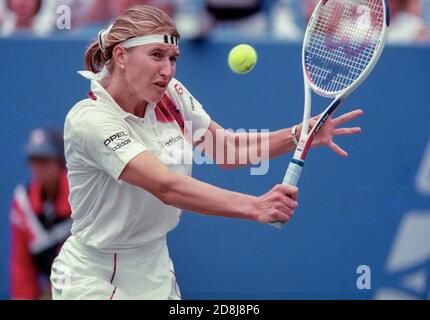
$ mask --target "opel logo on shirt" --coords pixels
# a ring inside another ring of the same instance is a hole
[[[116,139],[120,138],[121,137],[127,136],[128,135],[124,132],[123,131],[116,133],[104,141],[104,144],[106,147],[112,142]]]

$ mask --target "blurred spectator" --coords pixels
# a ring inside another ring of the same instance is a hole
[[[2,5],[3,9],[4,9],[2,26],[1,27],[1,35],[19,34],[26,33],[30,34],[34,32],[36,28],[36,17],[41,10],[42,0],[5,0]]]
[[[181,1],[181,6],[178,6],[179,13],[175,17],[179,32],[186,38],[204,38],[208,36],[225,38],[226,37],[233,37],[260,38],[267,34],[268,28],[268,21],[266,12],[264,12],[264,0],[238,0],[234,1],[226,0],[204,0],[203,5],[198,6],[194,1],[190,0],[188,1]]]
[[[105,25],[109,24],[111,20],[116,13],[120,14],[135,4],[138,0],[107,0],[109,1],[103,0],[95,0],[88,12],[87,19],[88,24]]]
[[[174,11],[174,6],[172,5],[170,0],[93,0],[87,11],[86,20],[82,27],[74,32],[76,34],[92,36],[96,36],[100,30],[108,26],[114,18],[120,15],[129,8],[138,5],[150,5],[158,7],[170,15],[173,15]]]
[[[32,131],[25,150],[32,176],[30,183],[26,186],[20,184],[15,188],[11,209],[11,244],[10,271],[11,299],[40,299],[50,297],[49,277],[53,260],[57,255],[60,247],[70,234],[71,222],[70,216],[71,210],[68,201],[69,192],[64,160],[64,153],[62,137],[60,133],[47,129],[39,128]]]
[[[291,41],[301,41],[303,37],[305,28],[305,10],[312,1],[305,1],[301,3],[299,1],[291,0],[276,0],[271,9],[272,30],[273,36],[276,39]]]
[[[210,23],[208,15],[205,9],[204,0],[174,0],[175,7],[175,11],[174,18],[177,28],[182,38],[191,39],[195,39],[204,38],[208,35],[210,28]]]
[[[428,28],[430,28],[430,0],[425,0],[424,3],[424,14],[425,22]]]
[[[429,32],[423,16],[423,4],[422,0],[390,0],[391,16],[391,23],[390,30],[388,34],[388,41],[391,43],[401,44],[424,43],[429,41]]]
[[[174,14],[174,7],[169,0],[0,0],[0,35],[4,36],[15,35],[25,35],[46,36],[56,31],[67,32],[68,35],[85,35],[92,36],[97,35],[99,30],[109,24],[112,18],[117,16],[133,5],[146,4],[157,6],[170,15]],[[57,29],[57,20],[60,16],[58,9],[66,5],[70,13],[70,27],[72,31],[68,30]]]
[[[301,2],[304,8],[305,15],[306,21],[306,25],[309,20],[319,0],[306,0]]]
[[[51,31],[55,30],[57,26],[57,20],[61,11],[61,9],[59,13],[57,10],[65,6],[69,9],[70,13],[70,27],[72,30],[81,26],[85,24],[90,10],[93,7],[97,0],[44,0],[45,4],[43,10],[41,20],[45,27]],[[56,31],[67,32],[70,30],[58,30]]]
[[[183,38],[199,39],[209,36],[222,39],[230,37],[234,39],[270,38],[291,41],[301,41],[307,22],[319,0],[0,0],[0,36],[19,35],[47,36],[58,30],[63,35],[86,37],[95,37],[100,30],[107,27],[114,18],[130,7],[141,4],[153,5],[160,8],[175,19],[178,28]],[[430,0],[388,0],[390,4],[392,22],[388,38],[388,42],[404,44],[429,42]],[[71,31],[57,26],[57,20],[60,14],[57,10],[65,4],[71,12],[70,23]]]
[[[46,36],[56,31],[58,15],[57,9],[62,5],[66,5],[70,10],[70,19],[71,27],[81,24],[84,16],[86,16],[90,6],[95,0],[0,0],[0,7],[1,11],[0,18],[0,35],[6,36],[13,35],[23,35]]]
[[[5,4],[3,0],[0,0],[0,32],[2,29],[3,22],[5,18],[5,10],[6,12]]]
[[[390,30],[388,34],[388,41],[392,43],[408,44],[429,42],[429,36],[428,25],[424,17],[428,14],[430,15],[430,0],[388,0],[390,5],[391,21]],[[289,34],[287,33],[283,38],[290,40],[299,35],[295,30],[294,25],[291,25],[293,18],[290,12],[294,12],[288,8],[292,6],[293,0],[278,0],[278,7],[283,4],[285,12],[278,13],[274,7],[275,38],[279,30],[275,27],[285,25],[280,31],[285,32],[292,30]],[[303,31],[318,1],[318,0],[300,1],[303,8],[305,19],[305,23],[302,25]],[[424,3],[426,8],[428,8],[429,12],[424,10]],[[276,18],[280,19],[276,25]],[[301,26],[299,20],[297,26]]]
[[[268,30],[268,17],[264,10],[264,0],[238,0],[234,1],[224,0],[206,0],[206,9],[212,22],[212,29],[216,31],[216,29],[221,29],[222,32],[228,32],[242,37],[253,38],[261,38],[267,34]]]

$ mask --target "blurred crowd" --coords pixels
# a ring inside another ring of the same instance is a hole
[[[34,36],[43,37],[50,36],[73,37],[95,37],[99,30],[109,25],[111,21],[129,7],[140,4],[147,4],[160,7],[175,19],[179,30],[183,38],[194,39],[237,37],[248,38],[272,39],[290,41],[301,41],[306,24],[313,9],[318,0],[0,0],[0,36]],[[392,22],[389,39],[391,43],[403,44],[416,43],[430,43],[429,29],[430,23],[430,0],[389,0],[391,9],[391,18]]]

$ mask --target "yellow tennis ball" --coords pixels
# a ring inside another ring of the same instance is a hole
[[[257,54],[255,50],[252,46],[245,44],[241,44],[232,48],[228,56],[228,64],[232,71],[236,73],[243,74],[248,72],[253,69],[257,62]]]

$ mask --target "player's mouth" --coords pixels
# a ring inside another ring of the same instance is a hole
[[[163,90],[165,90],[167,87],[167,82],[163,82],[161,81],[159,82],[155,82],[154,85],[159,88]]]

